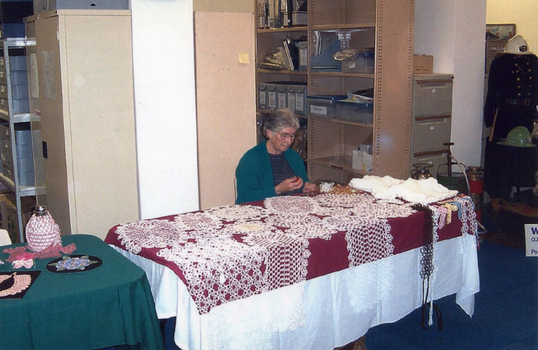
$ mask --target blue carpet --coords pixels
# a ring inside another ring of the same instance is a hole
[[[366,337],[367,350],[422,350],[426,349],[445,350],[463,349],[468,350],[538,350],[538,257],[525,257],[525,251],[487,241],[483,241],[478,252],[481,290],[475,297],[475,313],[471,319],[456,303],[454,295],[436,301],[443,314],[443,330],[438,330],[435,323],[425,331],[420,327],[421,311],[417,310],[395,323],[380,325],[369,330]]]

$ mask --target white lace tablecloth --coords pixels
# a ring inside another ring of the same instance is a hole
[[[346,195],[323,194],[314,197],[292,196],[270,198],[259,204],[215,208],[164,218],[121,224],[112,229],[107,239],[118,250],[145,270],[151,285],[159,318],[177,317],[175,340],[180,349],[296,349],[301,348],[332,349],[350,342],[361,336],[373,325],[397,320],[419,306],[424,299],[430,301],[457,292],[460,304],[469,315],[473,313],[474,295],[478,290],[478,271],[476,261],[476,224],[469,199],[456,198],[449,205],[431,205],[427,208],[432,217],[419,213],[409,204],[378,201],[368,194]],[[422,248],[424,232],[430,232],[428,260]],[[428,272],[429,295],[423,297],[424,270]],[[431,225],[424,229],[425,216],[430,217]],[[447,228],[451,228],[452,235],[445,239]],[[405,242],[413,241],[422,243],[410,246]],[[425,270],[424,260],[430,261]],[[459,213],[454,216],[448,208]]]

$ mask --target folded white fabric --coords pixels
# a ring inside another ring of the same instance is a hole
[[[438,183],[436,179],[432,177],[427,179],[417,180],[410,178],[404,181],[387,176],[382,177],[374,176],[365,176],[362,178],[355,178],[350,181],[349,186],[353,188],[369,192],[377,199],[392,200],[399,198],[409,202],[417,203],[425,205],[455,196],[459,192],[455,190],[450,190],[444,186]]]

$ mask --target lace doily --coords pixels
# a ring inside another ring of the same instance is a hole
[[[179,229],[184,230],[188,230],[196,232],[198,232],[202,235],[209,231],[213,231],[218,230],[224,226],[220,218],[215,216],[210,212],[198,212],[196,213],[190,213],[178,215],[174,218],[174,222],[179,225]]]
[[[279,227],[287,229],[285,233],[296,235],[307,239],[316,238],[321,238],[327,240],[331,238],[333,234],[337,233],[336,229],[325,226],[320,217],[313,215],[304,216],[290,215],[274,215],[266,218],[266,223]]]
[[[371,195],[363,194],[337,194],[327,193],[325,194],[321,194],[313,198],[321,205],[328,207],[342,207],[349,208],[362,205],[369,205],[375,200]]]
[[[256,245],[247,245],[228,238],[219,238],[211,240],[206,240],[203,244],[188,242],[183,246],[176,246],[160,250],[157,255],[175,263],[181,270],[187,282],[187,287],[201,314],[207,313],[210,309],[227,301],[245,298],[268,290],[267,274],[263,274],[262,265],[267,260],[268,251],[264,247]]]
[[[406,204],[397,204],[386,202],[373,202],[368,206],[359,205],[352,208],[352,211],[355,215],[363,217],[380,218],[387,219],[385,218],[407,217],[411,215],[416,212],[410,205]]]
[[[368,219],[360,218],[356,221],[360,223],[346,231],[346,238],[349,255],[348,257],[350,266],[357,266],[382,259],[393,255],[394,247],[392,243],[392,237],[390,234],[391,227],[386,220]]]
[[[267,350],[272,350],[271,336],[276,332],[293,331],[305,325],[306,313],[303,306],[303,296],[305,283],[301,282],[281,288],[270,291],[273,295],[272,299],[280,301],[276,303],[268,303],[257,295],[252,296],[249,303],[244,304],[240,309],[232,303],[224,304],[211,311],[211,317],[206,318],[202,315],[203,320],[208,322],[207,327],[212,330],[207,348],[214,350],[242,350],[246,349]],[[253,339],[257,342],[253,345]]]
[[[258,206],[244,205],[234,205],[232,206],[227,206],[209,209],[205,211],[207,213],[217,218],[228,221],[245,220],[253,219],[262,217],[267,216],[267,211],[263,208]]]
[[[367,312],[376,306],[380,300],[388,297],[394,286],[393,283],[395,277],[394,272],[394,264],[388,259],[381,259],[366,265],[362,265],[350,268],[350,272],[357,277],[346,279],[347,285],[341,287],[346,293],[354,310],[359,314]],[[371,264],[375,264],[376,268],[371,268]]]
[[[309,244],[308,240],[298,236],[275,232],[276,233],[250,235],[244,239],[245,243],[251,245],[265,248],[268,252],[266,262],[267,269],[265,275],[268,282],[268,290],[271,290],[306,280],[307,270],[307,260],[311,253],[307,249]],[[283,261],[287,262],[284,264],[280,263]]]
[[[277,214],[296,214],[307,215],[316,212],[319,208],[317,201],[311,197],[305,196],[278,196],[264,199],[264,205],[267,210],[272,213]]]
[[[11,275],[0,275],[0,283],[1,283],[9,279],[13,279],[13,284],[8,288],[0,290],[0,298],[1,298],[18,294],[30,287],[32,280],[32,276],[27,274],[18,274],[14,273]]]
[[[178,225],[175,222],[163,220],[143,220],[119,225],[115,231],[120,241],[130,253],[138,254],[144,248],[164,248],[176,244],[180,244],[187,241],[189,237],[187,233]],[[151,231],[151,235],[147,234]]]

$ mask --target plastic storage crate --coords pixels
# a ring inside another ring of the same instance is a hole
[[[373,124],[373,103],[365,101],[355,102],[345,100],[341,101],[337,101],[337,119],[342,120],[353,122],[367,124]]]
[[[366,49],[356,53],[354,56],[345,59],[341,61],[342,67],[342,72],[350,73],[373,74],[374,72],[374,58],[375,54],[373,49]]]
[[[333,119],[337,118],[337,101],[342,100],[348,97],[345,95],[320,95],[316,96],[306,96],[307,108],[307,114],[310,116],[314,116],[326,118]]]

